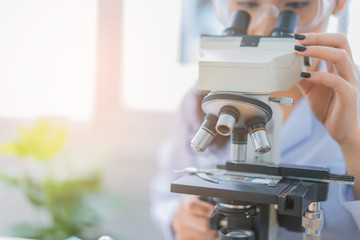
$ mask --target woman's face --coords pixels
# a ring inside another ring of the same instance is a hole
[[[236,10],[243,10],[249,13],[251,17],[248,33],[250,35],[269,35],[272,30],[274,29],[277,18],[280,12],[284,10],[291,10],[297,13],[299,17],[298,31],[299,33],[306,32],[321,32],[326,30],[328,20],[336,5],[336,0],[227,0],[230,14]]]

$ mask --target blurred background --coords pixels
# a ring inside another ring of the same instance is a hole
[[[222,28],[215,16],[210,0],[36,0],[0,0],[0,215],[0,236],[30,237],[44,239],[64,239],[73,235],[86,239],[97,239],[100,235],[107,234],[117,239],[163,239],[149,215],[149,184],[156,171],[156,156],[159,145],[165,139],[182,96],[195,82],[197,75],[196,61],[198,50],[198,38],[200,34],[219,34]],[[354,27],[360,18],[354,11],[360,8],[359,1],[353,1],[350,11],[349,39],[356,62],[360,63],[360,34]],[[329,25],[330,31],[336,31],[336,21]]]

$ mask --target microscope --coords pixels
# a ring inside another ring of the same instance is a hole
[[[207,170],[188,168],[182,171],[189,174],[171,183],[171,192],[199,195],[203,198],[216,206],[210,218],[210,229],[219,230],[219,240],[276,240],[277,227],[281,226],[291,231],[303,232],[304,239],[320,239],[323,222],[323,214],[319,203],[326,200],[329,183],[354,184],[354,176],[331,174],[328,168],[310,167],[278,164],[279,155],[277,150],[271,155],[272,145],[271,141],[279,130],[279,124],[272,120],[275,116],[271,102],[287,105],[293,105],[293,99],[284,97],[270,97],[270,93],[289,89],[301,80],[300,75],[304,68],[312,63],[310,59],[298,56],[294,49],[296,42],[294,35],[299,17],[295,12],[287,10],[280,13],[275,27],[269,36],[251,36],[246,33],[251,18],[247,12],[240,10],[233,15],[231,26],[220,36],[201,36],[201,44],[199,66],[199,89],[211,91],[202,99],[202,110],[207,115],[191,142],[191,146],[197,151],[204,152],[218,134],[230,137],[230,157],[226,164]],[[255,152],[250,160],[248,155],[248,137]],[[274,144],[274,149],[279,148],[278,144]]]

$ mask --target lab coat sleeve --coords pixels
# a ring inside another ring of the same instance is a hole
[[[156,226],[158,226],[164,235],[165,239],[175,239],[171,227],[172,220],[176,211],[179,206],[179,202],[180,194],[172,193],[170,191],[170,186],[171,182],[181,177],[181,174],[174,174],[174,170],[181,169],[191,166],[197,167],[197,164],[195,160],[197,153],[191,149],[190,144],[191,139],[200,125],[203,117],[199,111],[199,106],[202,93],[194,87],[184,97],[180,108],[172,122],[173,122],[170,134],[160,147],[158,153],[158,170],[150,185],[151,197],[151,206],[150,213]]]
[[[343,207],[352,215],[353,219],[359,230],[360,230],[360,200],[355,200],[354,194],[351,186],[347,185],[341,185],[339,195],[340,193],[339,200],[340,202]]]
[[[340,202],[345,209],[352,215],[353,219],[359,230],[360,230],[360,200],[355,200],[355,199],[352,187],[348,185],[341,185],[340,188],[340,197],[339,195]],[[358,105],[360,108],[360,93],[359,93],[359,99],[358,101],[359,105]],[[360,113],[360,109],[359,110],[359,115]],[[360,92],[360,90],[359,88],[359,92]]]

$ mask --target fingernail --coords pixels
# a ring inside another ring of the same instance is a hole
[[[303,52],[308,49],[307,48],[307,47],[300,45],[295,45],[295,50],[298,51]]]
[[[295,39],[299,40],[303,40],[306,39],[306,35],[300,34],[295,34]]]
[[[311,73],[305,72],[301,72],[301,77],[304,78],[310,78],[311,77]]]

